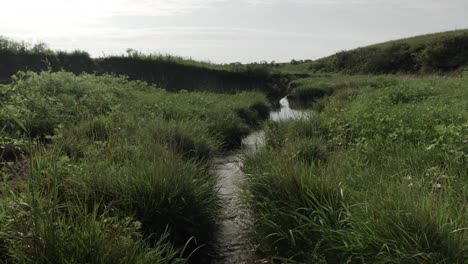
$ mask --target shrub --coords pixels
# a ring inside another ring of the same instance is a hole
[[[314,72],[339,72],[347,74],[383,74],[406,73],[417,73],[421,72],[428,73],[446,72],[453,71],[464,66],[468,63],[467,47],[468,43],[468,34],[466,30],[459,30],[457,31],[445,32],[388,42],[352,50],[339,52],[334,55],[314,61],[308,65],[308,69]]]

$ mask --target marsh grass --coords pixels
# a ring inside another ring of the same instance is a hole
[[[352,98],[353,95],[350,91],[354,88],[368,86],[375,88],[389,86],[395,84],[396,80],[395,76],[387,75],[376,76],[370,75],[365,75],[345,76],[335,74],[337,75],[319,75],[307,78],[298,79],[293,81],[289,84],[289,98],[293,106],[299,108],[308,108],[312,107],[316,110],[320,110],[324,107],[320,101],[322,99],[331,95],[345,99],[344,97]]]
[[[268,124],[265,130],[267,147],[256,155],[247,157],[243,170],[249,175],[245,186],[246,200],[252,207],[255,219],[254,228],[260,251],[264,254],[285,262],[316,263],[465,263],[468,256],[468,244],[466,199],[467,175],[466,164],[467,160],[466,127],[468,121],[466,102],[468,84],[465,78],[435,77],[414,78],[402,77],[378,77],[339,76],[337,80],[330,79],[330,85],[346,80],[356,84],[345,88],[339,93],[322,99],[323,108],[320,114],[309,119]],[[312,78],[304,82],[313,82]]]
[[[170,93],[140,81],[128,81],[125,77],[84,75],[78,76],[66,72],[34,74],[29,72],[18,74],[10,85],[2,87],[2,108],[0,114],[2,137],[2,149],[13,148],[10,142],[23,142],[17,153],[1,163],[4,178],[0,203],[2,219],[0,230],[0,259],[7,263],[183,263],[211,240],[220,208],[215,177],[208,172],[208,161],[219,153],[235,146],[231,141],[240,141],[243,136],[259,125],[269,104],[264,95],[252,92],[229,95],[205,93]],[[9,164],[18,164],[23,156],[27,158],[27,172],[22,178]],[[252,113],[249,119],[239,116],[239,110]]]

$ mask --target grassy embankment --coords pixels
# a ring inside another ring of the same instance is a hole
[[[396,81],[395,78],[377,78],[371,75],[362,75],[352,76],[336,74],[317,74],[312,77],[299,79],[293,81],[289,84],[288,95],[291,104],[299,108],[305,108],[312,107],[316,110],[320,111],[323,106],[324,101],[316,100],[331,95],[336,92],[343,89],[356,88],[367,85],[375,85],[378,81],[380,85],[385,85]]]
[[[296,62],[293,64],[283,64],[280,68],[283,72],[294,73],[307,73],[330,72],[352,74],[382,74],[405,73],[437,73],[450,72],[459,69],[468,63],[468,29],[424,35],[405,39],[392,41],[352,50],[339,52],[334,55],[313,61],[305,62]]]
[[[45,72],[41,74],[19,73],[9,85],[0,85],[1,106],[0,111],[0,164],[2,180],[0,191],[0,263],[183,263],[191,250],[210,241],[219,207],[217,192],[215,188],[216,178],[208,173],[208,160],[221,151],[238,146],[242,137],[246,135],[264,119],[268,117],[269,106],[264,94],[252,92],[229,95],[206,93],[170,93],[140,81],[129,81],[122,77],[85,75],[77,76],[66,72],[52,73]]]
[[[312,263],[465,263],[468,258],[468,93],[468,74],[463,77],[340,76],[313,78],[294,82],[292,93],[295,97],[305,94],[304,102],[318,95],[332,95],[321,99],[316,99],[315,108],[321,112],[309,120],[269,123],[266,128],[267,148],[246,159],[244,170],[249,177],[245,187],[247,202],[253,207],[255,237],[263,254],[285,261]]]
[[[239,65],[224,65],[201,62],[175,56],[153,54],[147,55],[134,51],[129,51],[127,55],[96,58],[91,58],[89,54],[83,51],[66,52],[50,50],[45,44],[30,45],[26,43],[14,41],[0,37],[0,83],[8,79],[18,71],[30,71],[39,72],[47,70],[56,71],[62,70],[79,74],[84,72],[90,74],[115,74],[128,76],[132,80],[142,80],[171,91],[187,90],[192,91],[206,91],[220,93],[231,93],[256,90],[265,93],[273,101],[285,95],[288,82],[293,77],[273,72],[268,66],[261,64]]]

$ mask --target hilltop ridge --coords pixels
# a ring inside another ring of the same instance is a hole
[[[284,64],[280,67],[282,71],[292,73],[303,73],[336,72],[351,74],[378,74],[401,73],[424,73],[447,72],[462,68],[468,64],[468,29],[449,31],[422,35],[375,44],[350,50],[337,52],[336,54],[313,61],[293,61],[293,63]]]

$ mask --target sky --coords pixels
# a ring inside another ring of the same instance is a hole
[[[86,50],[94,57],[123,54],[130,48],[146,53],[167,53],[217,63],[267,61],[287,62],[293,59],[317,59],[340,51],[390,40],[422,34],[468,28],[468,0],[463,0],[0,0],[2,10],[0,18],[0,35],[16,40],[31,42],[45,42],[53,50]]]

